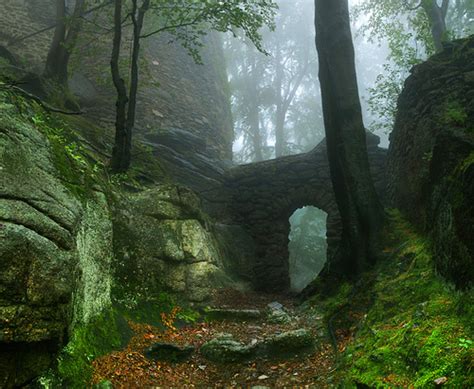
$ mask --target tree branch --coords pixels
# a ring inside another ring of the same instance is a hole
[[[404,0],[404,3],[407,10],[412,11],[416,10],[422,7],[423,3],[423,0],[421,0],[419,4],[418,5],[414,7],[410,6],[408,0]]]
[[[8,43],[9,46],[17,44],[25,40],[45,32],[53,29],[57,26],[58,22],[54,24],[18,38],[12,38]],[[108,2],[98,5],[97,6],[83,12],[79,17],[83,17],[87,15],[103,8],[109,5],[110,5],[114,2],[113,0],[109,0]]]
[[[447,15],[447,13],[449,6],[449,0],[443,0],[442,3],[441,7],[441,11],[443,19],[445,19]]]

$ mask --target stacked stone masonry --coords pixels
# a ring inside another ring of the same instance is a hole
[[[325,140],[309,153],[285,157],[272,160],[235,167],[228,172],[227,185],[232,194],[232,210],[235,223],[244,226],[256,243],[255,273],[255,286],[264,290],[276,291],[289,288],[288,238],[290,230],[289,218],[294,211],[305,206],[314,206],[328,213],[327,224],[328,256],[329,265],[336,255],[341,233],[341,224],[331,182]],[[379,138],[368,133],[368,152],[374,181],[379,194],[383,199],[385,190],[385,168],[386,150],[378,147]]]

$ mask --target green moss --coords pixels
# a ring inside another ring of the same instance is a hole
[[[180,308],[176,316],[177,321],[176,325],[193,323],[201,318],[201,314],[190,306],[189,303],[172,294],[163,291],[152,298],[143,298],[141,294],[134,292],[123,295],[123,291],[118,291],[122,296],[117,305],[119,310],[123,316],[128,320],[139,323],[146,323],[158,327],[165,328],[163,324],[161,314],[168,314],[176,307]]]
[[[94,359],[111,351],[123,347],[127,342],[131,336],[131,332],[125,320],[118,314],[116,310],[111,309],[86,325],[80,326],[74,329],[72,337],[67,345],[60,354],[58,361],[58,373],[64,385],[69,388],[82,388],[87,387],[90,381],[92,373],[92,368],[91,363]]]
[[[430,242],[415,232],[409,224],[396,212],[392,212],[393,243],[393,257],[376,268],[377,279],[373,286],[374,302],[368,309],[366,318],[359,325],[360,329],[354,341],[344,354],[340,368],[340,377],[343,382],[363,384],[373,387],[413,387],[418,388],[431,387],[435,379],[446,376],[450,387],[470,387],[474,385],[474,349],[470,343],[460,339],[471,340],[473,336],[474,314],[474,291],[464,293],[456,292],[446,284],[435,274]]]
[[[449,101],[445,106],[444,116],[444,120],[445,124],[457,126],[461,127],[467,125],[468,115],[462,104],[458,101]]]
[[[92,187],[97,181],[97,173],[99,169],[99,164],[88,155],[73,130],[69,127],[67,123],[58,117],[46,113],[39,107],[35,107],[35,113],[31,119],[37,129],[47,137],[50,143],[53,162],[57,170],[66,187],[79,198],[86,198]]]
[[[90,155],[81,144],[81,139],[69,125],[58,115],[49,114],[35,102],[29,101],[17,93],[11,92],[0,92],[0,106],[2,106],[2,121],[10,128],[32,126],[47,138],[50,146],[50,153],[54,166],[58,172],[58,176],[71,193],[81,200],[87,198],[92,188],[98,181],[102,167],[101,163]]]
[[[459,174],[464,174],[474,163],[474,152],[471,152],[468,157],[464,159],[456,170],[458,173]]]

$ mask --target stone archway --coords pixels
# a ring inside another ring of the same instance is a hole
[[[246,229],[254,239],[256,246],[256,256],[254,266],[255,287],[260,290],[269,291],[280,291],[290,289],[288,239],[290,228],[289,219],[295,210],[304,206],[314,206],[327,213],[327,240],[328,246],[327,263],[334,261],[337,254],[341,232],[340,220],[330,178],[325,140],[310,152],[236,167],[227,172],[226,185],[231,193],[230,205],[233,221]],[[378,192],[382,195],[385,187],[384,176],[386,150],[378,147],[379,138],[372,134],[368,134],[367,143],[372,172]]]

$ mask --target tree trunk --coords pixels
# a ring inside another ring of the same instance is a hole
[[[422,6],[429,20],[433,40],[436,52],[441,52],[443,49],[443,44],[446,40],[447,36],[446,19],[447,11],[449,4],[449,0],[443,0],[441,6],[438,5],[437,0],[422,0]]]
[[[251,74],[250,81],[247,86],[247,90],[249,94],[250,102],[249,107],[248,118],[254,157],[252,162],[258,162],[263,160],[263,155],[262,148],[263,144],[260,126],[260,117],[259,106],[260,108],[257,86],[258,88],[258,78],[255,54],[252,47],[248,47],[247,52],[248,52],[249,66]]]
[[[115,143],[112,154],[111,167],[114,172],[126,172],[130,166],[131,160],[132,138],[135,123],[137,96],[139,78],[138,63],[139,59],[141,34],[145,13],[149,10],[150,0],[144,0],[141,7],[138,9],[138,0],[132,0],[132,7],[131,16],[133,27],[133,35],[130,80],[130,89],[128,98],[124,80],[120,77],[119,64],[122,24],[122,19],[121,14],[122,4],[122,0],[116,0],[115,4],[114,21],[114,35],[113,50],[111,62],[111,68],[114,84],[118,96],[116,106],[117,110],[116,117],[116,126]]]
[[[275,68],[276,77],[275,81],[276,97],[276,108],[274,126],[275,124],[275,154],[276,158],[283,156],[285,152],[285,140],[284,125],[286,114],[284,111],[283,90],[283,82],[284,72],[282,62],[279,42],[277,42],[275,61]]]
[[[75,6],[73,14],[68,22],[67,20],[65,0],[56,0],[56,19],[57,23],[51,45],[47,57],[43,76],[47,78],[52,79],[62,85],[67,86],[68,76],[68,64],[72,49],[74,47],[82,25],[81,16],[85,9],[85,0],[77,0]]]
[[[262,137],[260,131],[259,109],[258,104],[249,107],[250,111],[248,117],[249,115],[249,125],[251,133],[252,146],[254,154],[253,162],[258,162],[263,160],[262,145]]]
[[[287,149],[286,144],[285,127],[286,117],[291,104],[307,72],[309,65],[309,51],[307,54],[305,60],[301,62],[301,67],[288,81],[287,87],[283,91],[284,68],[282,64],[282,60],[279,45],[277,45],[276,64],[276,78],[277,98],[275,120],[275,153],[277,158],[284,155]]]
[[[130,149],[131,145],[128,144],[129,136],[127,132],[126,121],[126,111],[128,100],[125,82],[120,74],[119,63],[122,34],[122,0],[115,0],[114,19],[114,31],[113,46],[111,60],[111,70],[114,86],[117,92],[116,111],[115,134],[115,141],[112,153],[111,166],[111,170],[116,173],[126,171],[130,163],[131,155]]]
[[[342,222],[342,249],[338,264],[330,264],[331,271],[348,276],[358,274],[376,260],[379,248],[378,241],[380,230],[383,224],[384,212],[375,190],[370,173],[367,151],[365,130],[362,117],[355,67],[354,51],[351,33],[347,0],[315,0],[315,10],[316,42],[319,58],[319,76],[321,88],[327,147],[331,178]]]

